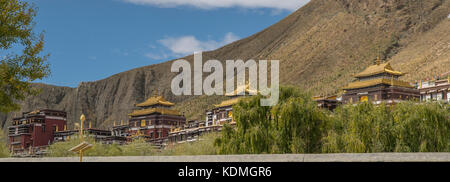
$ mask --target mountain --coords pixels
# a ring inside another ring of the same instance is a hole
[[[356,73],[373,63],[378,55],[387,60],[398,70],[411,73],[403,78],[412,81],[450,71],[449,57],[450,43],[450,4],[448,0],[313,0],[281,21],[249,37],[235,42],[213,51],[204,52],[203,60],[214,59],[223,61],[230,59],[280,60],[280,80],[282,84],[294,85],[317,94],[338,93],[340,88],[352,80],[352,74]],[[172,61],[143,67],[120,73],[99,81],[83,82],[77,88],[61,87],[36,83],[35,87],[42,89],[42,93],[38,96],[28,98],[24,101],[20,112],[0,116],[0,126],[9,126],[11,117],[21,112],[41,108],[67,110],[69,123],[77,121],[82,112],[97,128],[109,128],[114,121],[126,120],[135,103],[140,102],[152,95],[155,88],[169,100],[178,103],[177,107],[190,118],[199,118],[208,108],[226,98],[222,96],[174,96],[170,90],[171,79],[177,74],[169,72]],[[193,55],[183,58],[193,62]]]

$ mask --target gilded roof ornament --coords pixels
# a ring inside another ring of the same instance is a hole
[[[382,63],[374,65],[372,65],[366,68],[366,69],[359,73],[354,75],[354,77],[358,78],[361,77],[365,77],[374,75],[382,73],[386,73],[392,75],[401,76],[406,74],[398,71],[395,71],[391,66],[389,62],[386,63]]]
[[[166,100],[161,96],[156,96],[156,92],[155,95],[155,96],[149,98],[145,101],[141,103],[135,105],[139,107],[144,107],[156,105],[158,104],[166,106],[174,106],[175,104]]]

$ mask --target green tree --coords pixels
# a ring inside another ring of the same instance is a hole
[[[450,105],[439,102],[430,102],[418,104],[413,102],[405,102],[397,105],[393,113],[393,121],[395,124],[395,133],[396,139],[395,152],[450,152]]]
[[[47,61],[48,55],[41,55],[44,44],[44,37],[42,32],[38,35],[34,33],[33,28],[34,23],[33,19],[36,15],[37,8],[26,2],[22,2],[18,0],[0,0],[0,61],[0,112],[5,113],[19,109],[18,100],[23,100],[29,94],[36,94],[39,92],[30,86],[32,81],[46,77],[50,73]]]
[[[362,103],[355,105],[344,105],[336,110],[334,114],[331,114],[331,128],[329,128],[327,134],[323,139],[323,144],[322,151],[326,153],[348,153],[381,152],[446,152],[450,151],[450,105],[437,102],[420,103],[411,101],[399,103],[393,106],[382,104],[378,105],[374,105],[370,103]]]
[[[304,93],[293,87],[281,87],[280,98],[278,104],[272,107],[261,106],[259,102],[262,96],[259,95],[241,100],[237,105],[233,106],[233,117],[237,124],[235,128],[225,125],[222,131],[222,136],[215,141],[216,145],[219,146],[219,152],[224,154],[243,153],[251,153],[255,154],[262,153],[313,153],[321,151],[321,139],[327,127],[327,111],[320,109],[309,94]]]
[[[366,102],[355,105],[345,105],[336,109],[334,114],[331,115],[331,127],[328,131],[328,135],[323,140],[324,143],[322,148],[323,152],[334,153],[346,153],[383,152],[393,152],[395,147],[394,125],[392,118],[391,108],[385,104],[375,105]]]

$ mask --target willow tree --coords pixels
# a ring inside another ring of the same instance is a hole
[[[395,125],[396,146],[395,149],[396,152],[450,152],[450,105],[439,102],[429,102],[420,104],[412,102],[406,102],[397,105],[393,113],[393,121]]]
[[[324,139],[323,152],[338,153],[344,152],[345,153],[349,152],[353,153],[376,152],[392,152],[394,151],[396,139],[394,135],[394,123],[392,119],[393,118],[390,107],[383,104],[379,105],[374,105],[366,102],[355,105],[346,105],[337,108],[332,116],[331,127],[328,131],[328,135]]]
[[[393,106],[389,106],[384,104],[374,105],[370,103],[362,103],[355,105],[345,105],[336,109],[335,113],[331,115],[331,126],[323,140],[322,152],[339,153],[346,152],[353,153],[376,152],[450,152],[450,108],[448,104],[437,102],[417,103],[419,102],[402,102]]]
[[[233,153],[250,153],[254,154],[267,153],[304,153],[321,152],[321,139],[326,128],[327,118],[324,110],[319,109],[316,103],[312,100],[310,95],[302,92],[292,87],[281,87],[280,94],[280,98],[278,104],[272,107],[265,106],[261,106],[259,102],[262,96],[258,95],[250,98],[243,99],[233,107],[233,117],[236,122],[236,128],[225,124],[221,138],[217,139],[215,144],[219,146],[220,153],[228,154]]]
[[[26,2],[22,2],[18,0],[0,0],[0,61],[0,112],[4,113],[16,110],[20,108],[16,101],[23,100],[29,94],[38,94],[37,90],[33,89],[30,85],[32,81],[46,77],[49,73],[49,67],[46,61],[48,55],[40,55],[43,49],[44,43],[43,33],[37,34],[33,31],[33,27],[34,23],[33,19],[36,15],[37,8],[34,7]]]

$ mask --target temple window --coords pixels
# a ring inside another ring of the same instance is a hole
[[[360,98],[360,102],[367,102],[368,100],[368,96],[361,96]]]

